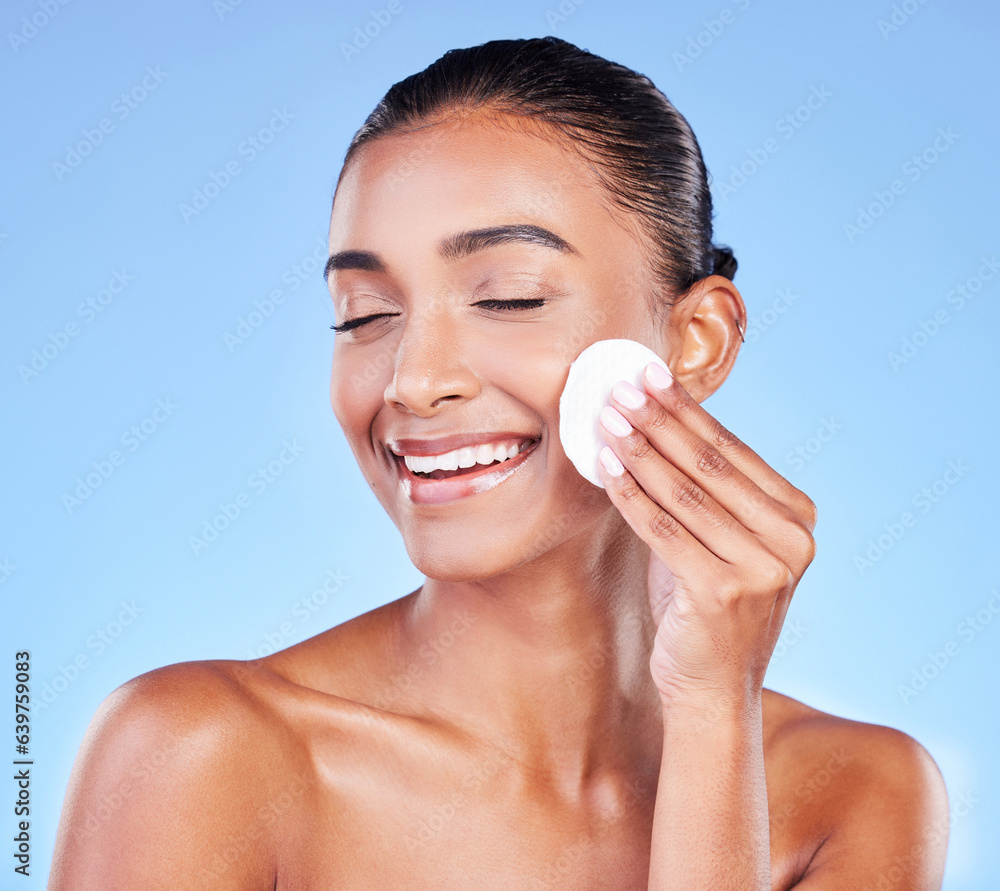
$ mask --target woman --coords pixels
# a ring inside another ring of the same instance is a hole
[[[458,49],[392,88],[351,142],[334,196],[327,273],[338,319],[331,392],[333,410],[372,489],[401,532],[408,554],[427,580],[417,591],[254,663],[219,661],[170,665],[127,683],[104,702],[81,748],[64,807],[49,888],[376,888],[939,889],[946,847],[947,799],[940,773],[924,748],[903,733],[825,714],[761,687],[792,593],[814,554],[815,505],[699,406],[724,382],[737,356],[746,318],[731,252],[712,245],[710,194],[700,150],[686,122],[646,78],[552,37]],[[664,359],[673,373],[617,388],[603,413],[602,491],[580,477],[559,444],[558,402],[570,362],[591,342],[613,338],[639,340]],[[430,459],[457,450],[459,467]]]

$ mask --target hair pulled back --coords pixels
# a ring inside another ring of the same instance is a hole
[[[404,131],[455,111],[481,109],[530,118],[553,126],[592,163],[600,179],[618,206],[637,215],[638,224],[655,250],[650,269],[657,290],[668,306],[699,280],[713,273],[732,279],[738,266],[730,248],[712,243],[712,201],[701,149],[687,121],[647,77],[558,38],[550,37],[494,41],[468,48],[452,49],[423,70],[393,85],[356,133],[345,155],[344,169],[362,146],[381,136]]]

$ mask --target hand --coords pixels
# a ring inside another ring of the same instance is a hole
[[[599,471],[609,497],[633,530],[650,548],[647,583],[650,605],[657,630],[650,660],[650,672],[665,704],[713,696],[746,700],[747,695],[758,695],[794,589],[814,556],[815,504],[713,418],[676,381],[663,374],[667,386],[658,387],[643,377],[645,393],[622,381],[614,387],[611,406],[602,410],[602,426],[611,449],[602,452],[602,458],[617,456],[625,469],[616,477],[602,464]],[[608,420],[619,422],[619,429],[608,429]],[[620,425],[622,417],[635,429]]]

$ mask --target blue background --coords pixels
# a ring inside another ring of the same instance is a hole
[[[52,699],[33,717],[33,878],[14,878],[5,852],[1,887],[43,888],[71,763],[92,713],[114,687],[145,670],[186,659],[247,658],[303,639],[415,589],[422,580],[358,469],[328,403],[333,309],[320,275],[332,191],[349,139],[388,87],[453,48],[497,38],[554,34],[649,75],[692,123],[714,178],[718,239],[734,247],[751,322],[746,345],[728,382],[705,406],[819,504],[818,555],[798,589],[767,685],[838,715],[900,727],[927,746],[946,775],[954,816],[945,888],[987,889],[999,874],[998,645],[997,477],[998,275],[982,262],[998,252],[996,5],[938,0],[819,5],[716,0],[675,5],[599,0],[481,4],[399,0],[386,25],[357,52],[343,51],[386,2],[265,2],[69,3],[48,20],[39,2],[16,0],[2,13],[3,197],[0,216],[3,496],[0,542],[3,659],[12,682],[14,650],[31,650],[35,700]],[[242,491],[250,503],[212,545],[195,554],[189,539]],[[64,500],[116,449],[123,460],[79,505]],[[250,477],[277,457],[285,440],[297,440],[301,454],[265,487]],[[194,216],[181,210],[232,160],[239,170]],[[105,119],[106,133],[73,168],[66,155]],[[117,273],[130,281],[98,311],[86,310]],[[331,578],[341,578],[323,603],[311,593]],[[2,838],[14,832],[11,808],[3,806]],[[269,316],[250,315],[277,290]],[[145,420],[144,442],[127,433]]]

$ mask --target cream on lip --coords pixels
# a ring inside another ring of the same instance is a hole
[[[468,474],[437,480],[418,476],[407,470],[401,457],[395,456],[400,491],[412,503],[430,505],[455,502],[470,496],[484,493],[500,485],[524,467],[526,462],[539,446],[542,438],[526,437],[527,446],[515,457],[499,465],[481,467]]]

